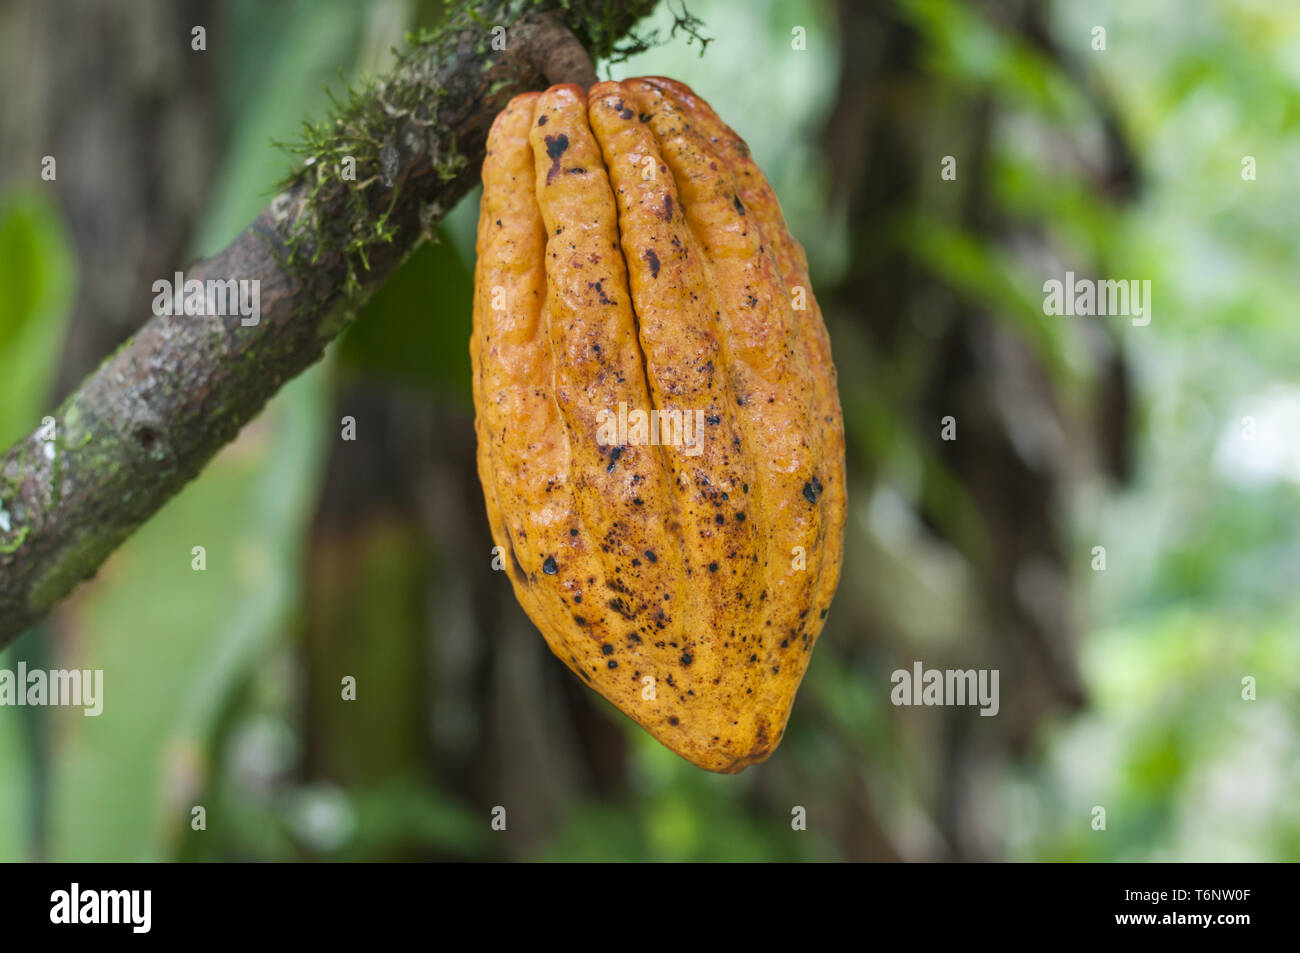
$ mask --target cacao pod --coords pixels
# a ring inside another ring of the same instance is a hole
[[[582,679],[673,751],[704,769],[731,773],[766,759],[782,738],[794,698],[838,582],[845,520],[844,435],[828,336],[811,290],[804,251],[787,230],[776,196],[739,138],[688,86],[651,76],[583,88],[568,84],[514,98],[493,122],[483,167],[471,348],[479,467],[491,530],[518,599],[555,654]]]

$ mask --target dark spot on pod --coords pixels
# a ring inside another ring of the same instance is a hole
[[[789,644],[789,638],[783,640],[780,644],[780,648],[787,648]]]
[[[546,124],[549,117],[545,114],[539,117],[537,124],[538,126],[542,126]]]
[[[634,558],[631,561],[631,565],[634,567],[640,567],[641,563],[640,559]]]
[[[597,292],[600,303],[604,305],[611,305],[615,303],[613,300],[609,299],[603,290],[603,281],[597,281],[595,282],[588,282],[588,287],[593,289]]]
[[[737,211],[742,216],[746,214],[745,208],[738,195],[733,195],[733,205]]]
[[[542,569],[545,574],[553,575],[558,572],[558,566],[553,556],[547,556],[543,563]]]
[[[670,221],[673,213],[673,202],[670,195],[665,194],[663,197],[662,210],[659,216],[665,221]]]
[[[778,674],[780,670],[780,666],[773,666],[772,669],[773,674]]]
[[[819,615],[819,619],[824,619],[828,613],[828,609],[822,609]]]
[[[693,660],[693,656],[689,653],[684,653],[681,657],[681,662],[683,666],[690,666]]]
[[[589,683],[592,681],[591,676],[584,670],[580,668],[578,671],[581,676]]]
[[[613,447],[610,452],[610,461],[607,467],[607,473],[612,473],[616,463],[621,457],[623,452],[623,447]]]
[[[550,184],[555,174],[560,171],[560,159],[569,145],[568,137],[564,133],[554,136],[546,136],[545,140],[548,154],[552,161],[552,165],[547,174],[547,184]]]
[[[721,525],[725,524],[725,517],[720,513],[715,515],[715,520],[716,524]]]
[[[737,405],[743,407],[746,403],[745,397],[741,395],[737,395],[736,400]]]
[[[752,653],[749,659],[750,663],[758,661],[757,660],[757,655]]]
[[[643,255],[644,260],[648,262],[651,272],[653,278],[657,278],[660,268],[660,262],[656,253],[652,250],[646,250]]]
[[[503,227],[500,219],[499,218],[496,222],[497,227]]]
[[[575,537],[579,535],[579,531],[575,528],[571,528],[569,531],[570,537]]]
[[[745,484],[742,484],[742,488],[743,492],[747,494],[749,492],[749,488],[747,483],[743,483]]]
[[[679,724],[679,720],[677,716],[670,716],[668,720],[669,724],[673,726],[677,726]]]
[[[606,643],[601,646],[603,654],[607,655],[611,655],[614,651],[614,647],[610,644]]]
[[[823,486],[815,475],[812,479],[804,484],[802,492],[804,497],[811,503],[816,504],[823,490]]]
[[[574,597],[575,604],[580,604],[583,598],[581,594],[576,594]]]
[[[628,634],[628,640],[637,644],[642,644],[642,639],[636,632]]]
[[[633,501],[634,505],[639,506],[643,506],[644,502],[642,498],[636,497]]]
[[[607,607],[619,614],[622,617],[629,620],[633,620],[635,616],[635,612],[626,605],[621,598],[616,598],[611,600],[607,603]]]
[[[620,99],[615,106],[620,117],[625,120],[632,119],[634,114],[630,109],[625,106],[624,102]]]
[[[565,170],[566,174],[586,174],[586,170],[581,167],[570,167]]]
[[[644,113],[640,113],[638,117],[640,122],[644,123],[648,123],[652,118],[654,114],[642,112]]]
[[[719,567],[717,562],[711,562],[708,567],[709,571],[715,573]]]
[[[653,550],[646,550],[644,554],[648,560],[652,563],[657,563],[657,557]],[[823,611],[823,615],[825,614]]]
[[[615,660],[609,660],[607,663],[607,667],[610,669],[614,669],[618,668],[618,662]]]
[[[748,307],[753,308],[757,306],[758,300],[756,296],[752,294],[747,296],[747,303]]]
[[[746,521],[746,515],[744,512],[740,512],[736,514],[737,521],[742,522]]]
[[[710,425],[718,425],[721,419],[719,415],[714,414],[707,417],[706,420]]]
[[[569,140],[566,134],[561,133],[555,136],[545,136],[548,157],[554,160],[559,158],[567,149],[569,145]]]
[[[587,622],[585,618],[575,614],[573,617],[574,621],[580,626],[586,626]]]

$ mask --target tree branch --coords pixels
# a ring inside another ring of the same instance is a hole
[[[569,0],[563,13],[553,0],[520,17],[510,0],[481,0],[458,10],[445,28],[419,41],[385,79],[355,94],[332,123],[318,128],[307,144],[322,151],[226,250],[187,269],[185,279],[259,281],[260,319],[245,327],[240,316],[154,316],[74,392],[55,413],[53,434],[40,427],[0,458],[0,649],[45,614],[209,462],[286,382],[316,362],[368,297],[477,181],[488,128],[509,97],[563,81],[589,85],[597,79],[587,51],[602,57],[657,0]],[[355,151],[356,180],[344,180],[336,160]]]

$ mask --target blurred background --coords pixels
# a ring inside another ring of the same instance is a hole
[[[476,472],[467,344],[478,193],[468,196],[329,351],[47,621],[0,655],[0,666],[104,669],[105,709],[0,708],[0,860],[548,859],[553,860],[1300,860],[1300,334],[1296,334],[1300,132],[1300,6],[1255,0],[1036,2],[1032,0],[687,0],[711,45],[668,39],[668,8],[646,22],[668,42],[620,64],[597,64],[602,78],[664,73],[689,83],[749,142],[806,250],[833,342],[849,442],[850,512],[843,579],[782,744],[769,762],[732,777],[710,775],[673,756],[576,680],[549,652],[496,571]],[[278,148],[350,81],[385,70],[406,31],[438,23],[442,5],[429,1],[2,0],[0,7],[0,445],[27,432],[148,316],[152,282],[227,244],[268,202],[291,160]],[[1000,670],[1001,712],[891,706],[891,672],[924,666]],[[1042,282],[1065,275],[1151,281],[1152,319],[1044,316]],[[190,50],[192,26],[207,27],[207,52]],[[57,157],[57,182],[39,180],[44,155]],[[340,702],[340,679],[357,678],[357,700]],[[508,832],[489,827],[496,805],[507,808]],[[791,830],[792,807],[807,808],[807,831]],[[357,440],[341,441],[342,417],[355,417]],[[193,806],[206,808],[206,831],[191,830]],[[206,572],[190,569],[196,545],[207,549]]]

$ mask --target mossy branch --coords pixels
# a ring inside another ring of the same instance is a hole
[[[307,126],[302,145],[304,165],[251,227],[219,255],[186,268],[186,279],[260,282],[260,321],[244,327],[239,316],[152,316],[132,339],[87,378],[54,415],[55,426],[34,431],[0,458],[0,648],[41,618],[209,462],[284,384],[316,361],[357,310],[477,180],[487,133],[497,112],[516,94],[562,82],[593,83],[592,59],[617,53],[617,45],[657,0],[480,0],[460,5],[440,30],[416,36],[388,75],[351,92],[325,124]],[[344,177],[345,159],[355,163],[355,178]]]

